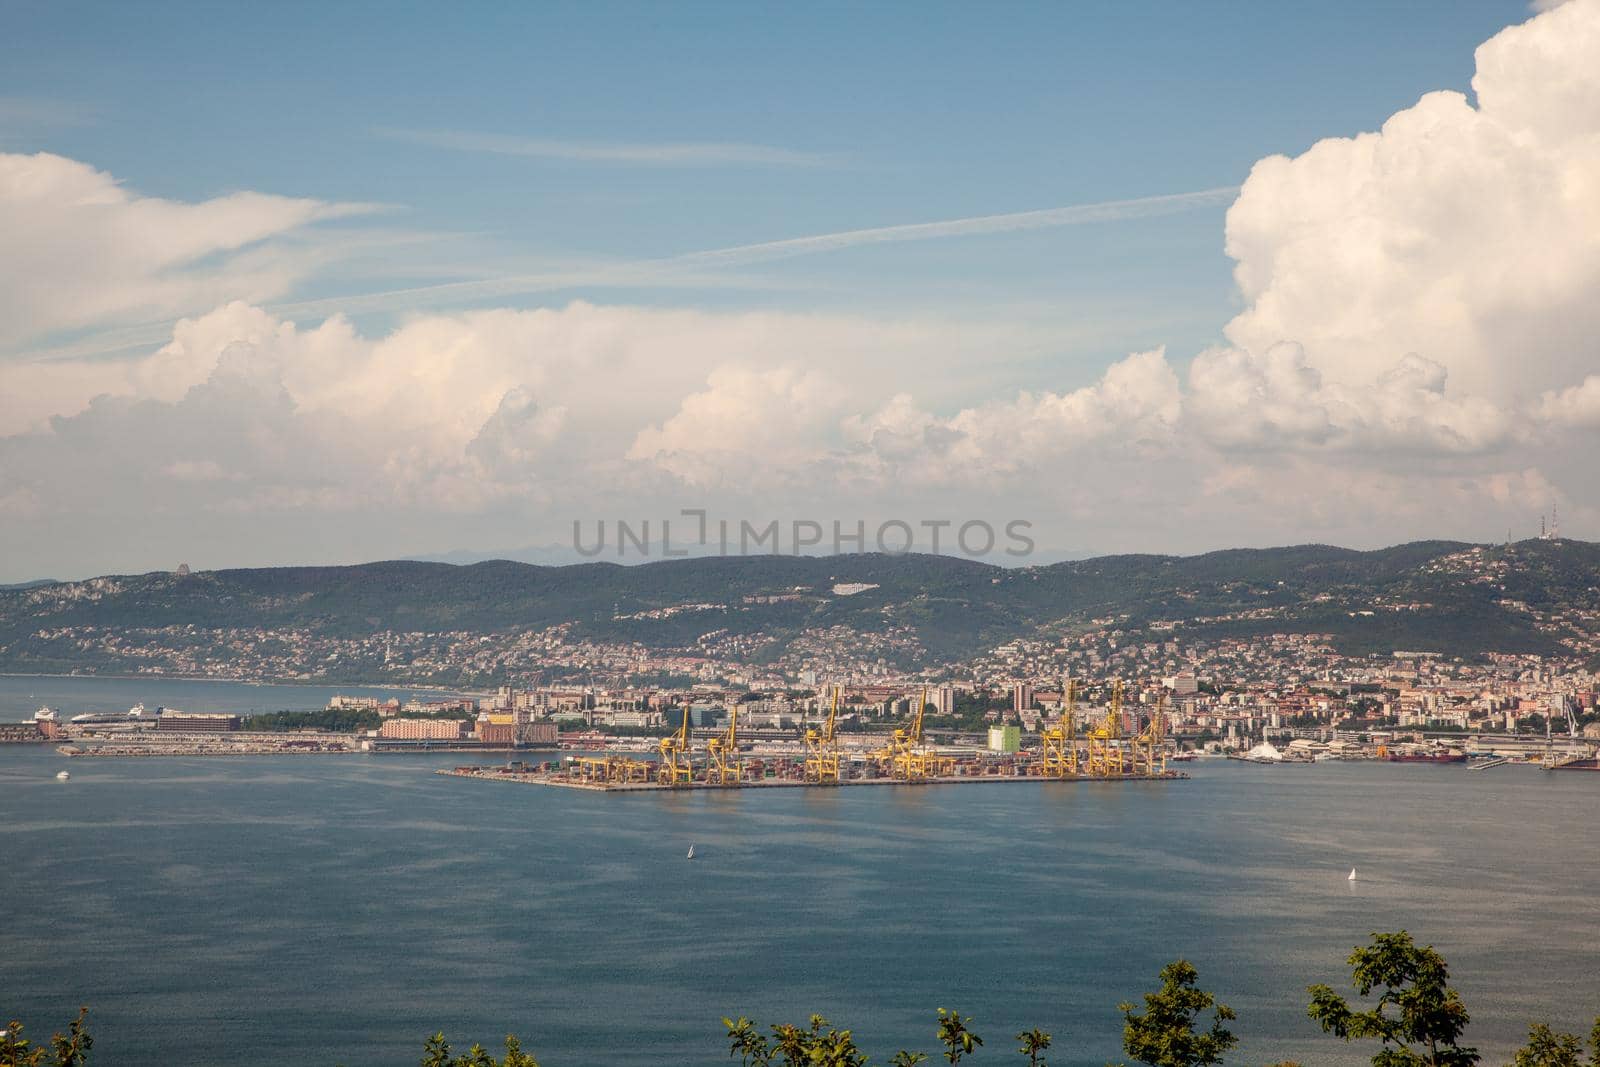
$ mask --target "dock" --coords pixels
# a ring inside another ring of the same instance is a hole
[[[691,790],[720,790],[873,786],[921,786],[1014,783],[1032,784],[1065,782],[1092,783],[1188,780],[1188,774],[1175,771],[1136,774],[1055,776],[1040,774],[999,773],[963,775],[957,774],[906,778],[886,777],[846,777],[822,782],[796,777],[747,778],[734,781],[697,780],[673,783],[655,780],[633,781],[605,781],[557,772],[499,767],[462,766],[434,771],[438,775],[491,781],[510,782],[598,792],[669,792]]]

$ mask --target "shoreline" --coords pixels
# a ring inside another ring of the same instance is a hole
[[[286,681],[269,678],[219,678],[211,676],[164,674],[114,674],[92,673],[59,674],[0,671],[0,678],[56,680],[107,680],[130,681],[207,682],[222,684],[306,688],[350,688],[421,691],[476,697],[493,695],[493,691],[431,685],[421,685],[355,682]]]

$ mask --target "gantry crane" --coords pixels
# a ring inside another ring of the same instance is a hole
[[[1079,771],[1079,756],[1075,734],[1075,715],[1076,681],[1070,679],[1065,683],[1062,715],[1055,726],[1041,727],[1042,771],[1045,776],[1060,778],[1078,775]]]
[[[621,756],[607,755],[598,757],[574,757],[571,766],[571,776],[585,782],[601,784],[626,783],[648,783],[658,765],[646,760],[638,760]]]
[[[1167,765],[1166,740],[1165,692],[1161,693],[1154,712],[1145,727],[1131,742],[1132,773],[1152,776],[1165,773]]]
[[[1093,777],[1114,777],[1124,774],[1124,755],[1121,743],[1122,735],[1122,684],[1119,680],[1114,683],[1111,703],[1103,720],[1087,731],[1087,774]]]
[[[708,743],[706,777],[707,783],[721,785],[738,785],[742,779],[742,762],[737,759],[737,704],[730,709],[729,725],[726,733],[712,738]]]
[[[659,744],[660,760],[657,771],[657,778],[660,783],[670,785],[690,784],[693,780],[693,768],[689,748],[690,709],[685,705],[679,731],[662,739]]]
[[[835,687],[829,713],[822,731],[807,729],[805,736],[805,743],[808,754],[805,760],[804,771],[807,780],[822,783],[837,783],[840,779],[840,754],[836,738],[837,713],[840,700],[840,688]]]
[[[905,781],[919,781],[953,772],[954,760],[931,752],[924,745],[923,728],[926,704],[926,687],[920,695],[916,711],[910,729],[898,728],[893,732],[889,745],[874,754],[881,764],[886,764],[891,777]]]

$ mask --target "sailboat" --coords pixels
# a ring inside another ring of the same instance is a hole
[[[686,858],[692,860],[695,856],[695,851],[694,846],[692,842],[688,850]]]
[[[1355,881],[1357,878],[1357,873],[1355,868],[1353,867],[1350,872],[1348,876],[1347,881]]]

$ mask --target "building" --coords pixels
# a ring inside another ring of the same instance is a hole
[[[930,709],[937,715],[950,715],[954,713],[955,703],[955,686],[941,685],[931,691]]]
[[[1026,682],[1018,682],[1013,685],[1012,691],[1013,701],[1013,711],[1018,713],[1033,708],[1035,696],[1033,686]]]
[[[1192,695],[1198,692],[1199,686],[1197,675],[1192,671],[1183,671],[1165,680],[1175,696],[1183,696]]]
[[[497,723],[481,719],[477,723],[476,729],[478,740],[485,745],[501,745],[510,746],[515,744],[517,727],[512,722]]]
[[[459,740],[464,736],[466,724],[459,720],[404,718],[390,718],[379,726],[378,736],[382,738],[408,740]]]
[[[196,713],[166,710],[156,720],[156,730],[163,732],[204,733],[225,732],[239,730],[242,721],[238,715],[209,713]]]
[[[1021,728],[1016,725],[998,725],[989,727],[988,734],[988,748],[991,752],[1002,753],[1015,753],[1020,750],[1021,742]]]
[[[516,736],[517,743],[527,745],[556,745],[559,738],[557,723],[547,720],[536,722],[525,722],[517,725]]]

